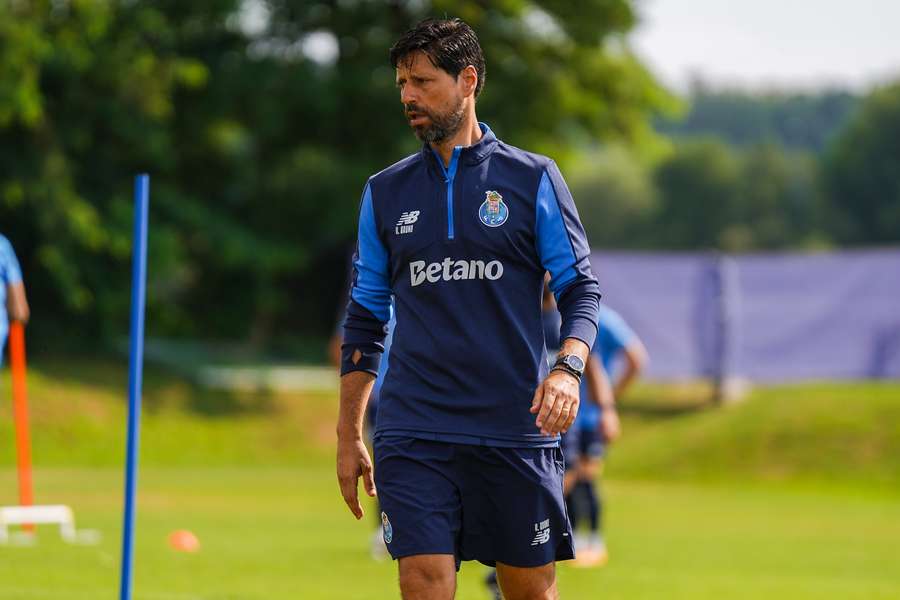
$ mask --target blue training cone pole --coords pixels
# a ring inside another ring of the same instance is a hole
[[[132,593],[136,480],[139,444],[144,336],[144,324],[147,251],[147,229],[149,197],[149,175],[142,174],[135,177],[134,198],[134,224],[131,303],[129,372],[128,393],[129,407],[127,429],[126,479],[120,589],[120,600],[131,600]]]

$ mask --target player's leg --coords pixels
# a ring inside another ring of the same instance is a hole
[[[599,435],[593,432],[586,432],[581,442],[581,455],[578,470],[578,482],[577,486],[582,497],[585,501],[590,529],[585,546],[585,552],[579,554],[580,563],[585,566],[599,566],[605,564],[608,559],[608,554],[602,534],[601,526],[602,520],[602,498],[599,492],[599,478],[602,472],[603,465],[604,447]]]
[[[521,568],[497,562],[497,573],[498,581],[502,590],[504,600],[555,600],[559,598],[555,573],[555,563],[552,562],[538,567]]]
[[[603,462],[597,459],[585,458],[582,467],[578,485],[580,487],[581,497],[585,499],[586,510],[590,536],[595,539],[600,533],[601,499],[596,478],[600,470],[598,463]]]
[[[579,463],[579,453],[577,441],[577,432],[573,429],[561,436],[560,447],[563,453],[564,462],[563,493],[568,516],[573,532],[577,527],[579,518],[578,507],[574,492],[578,481],[579,473],[578,469]]]
[[[447,554],[432,554],[428,555],[416,555],[399,558],[399,576],[402,600],[452,600],[455,594],[456,586],[456,565],[454,556]]]
[[[498,581],[497,571],[496,568],[490,568],[484,580],[490,594],[491,600],[503,600]]]
[[[375,440],[375,479],[381,506],[384,541],[391,556],[399,562],[400,583],[402,598],[409,600],[452,599],[455,590],[458,538],[461,526],[461,503],[459,489],[454,481],[451,467],[453,456],[452,445],[415,439],[394,437],[382,437]]]

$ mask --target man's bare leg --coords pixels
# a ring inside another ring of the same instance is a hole
[[[555,563],[551,562],[545,565],[537,567],[523,568],[497,563],[497,574],[504,600],[559,600],[559,595],[555,575]]]
[[[399,576],[401,592],[403,600],[453,600],[456,589],[456,575],[455,560],[452,554],[428,554],[405,557],[399,559]]]

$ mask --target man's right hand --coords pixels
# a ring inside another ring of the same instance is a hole
[[[337,475],[342,496],[351,511],[358,520],[362,518],[364,513],[358,497],[358,479],[362,477],[365,490],[370,497],[375,497],[377,492],[375,487],[372,462],[368,451],[360,436],[349,439],[343,439],[339,437],[337,447]]]
[[[613,405],[602,408],[600,427],[600,433],[602,437],[607,443],[611,443],[621,436],[621,423],[616,409]]]

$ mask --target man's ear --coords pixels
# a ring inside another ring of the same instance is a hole
[[[458,77],[462,85],[462,89],[464,96],[473,95],[477,87],[478,81],[478,74],[476,68],[470,64],[459,73]]]

